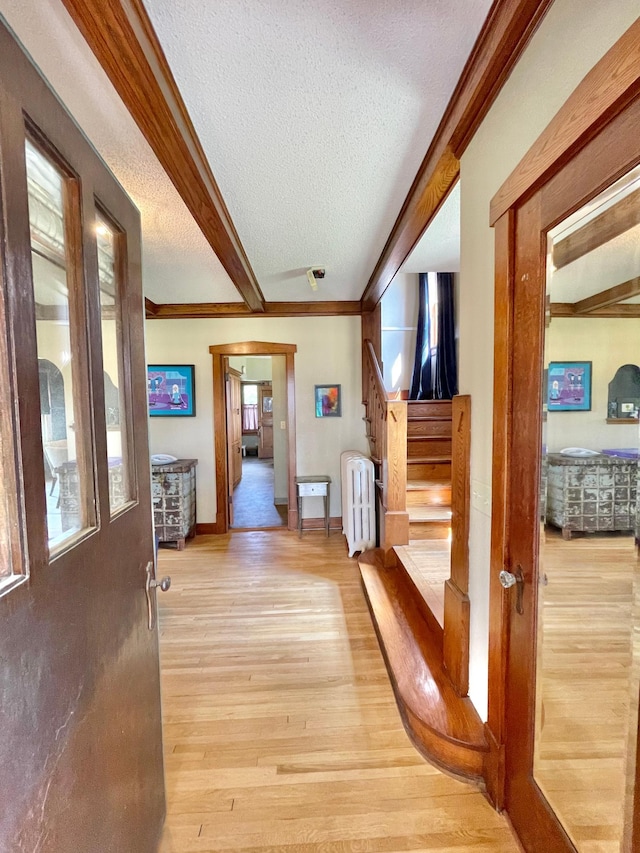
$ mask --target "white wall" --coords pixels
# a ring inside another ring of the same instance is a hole
[[[549,452],[553,452],[569,446],[576,446],[597,449],[638,447],[639,425],[627,424],[607,424],[608,383],[613,379],[618,368],[625,364],[640,364],[640,319],[628,319],[597,318],[589,319],[553,318],[547,333],[546,358],[550,361],[592,361],[592,409],[587,412],[552,412],[548,414],[546,435]]]
[[[295,367],[297,473],[301,475],[328,474],[332,477],[331,515],[340,516],[340,451],[351,449],[367,452],[361,398],[361,320],[357,317],[202,319],[188,320],[149,320],[146,325],[147,363],[193,363],[195,367],[196,395],[196,418],[150,418],[150,453],[167,452],[179,457],[198,458],[197,479],[198,523],[212,523],[216,514],[213,425],[212,360],[208,350],[210,345],[249,341],[258,341],[296,344]],[[342,418],[315,419],[314,384],[342,384]],[[304,500],[304,517],[321,517],[323,513],[321,497]]]
[[[491,198],[581,80],[639,15],[638,0],[601,0],[584,4],[584,0],[556,0],[552,6],[461,160],[461,250],[459,375],[461,393],[472,394],[472,438],[471,461],[472,492],[490,487],[492,459],[494,236],[489,224],[489,207]],[[470,652],[470,695],[480,714],[486,718],[487,686],[490,518],[472,499],[470,542],[471,645]]]
[[[390,392],[410,390],[415,352],[419,300],[418,295],[419,277],[417,273],[408,274],[398,273],[383,296],[381,310],[381,334],[383,371],[386,389]]]

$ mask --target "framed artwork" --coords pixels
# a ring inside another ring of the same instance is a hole
[[[341,417],[341,385],[315,385],[315,411],[316,417]]]
[[[592,361],[587,361],[575,362],[550,362],[548,369],[547,388],[547,406],[549,412],[572,411],[590,411],[592,407],[591,399],[592,393]]]
[[[195,416],[195,398],[194,365],[148,365],[147,370],[148,404],[150,416],[165,416],[190,417]]]

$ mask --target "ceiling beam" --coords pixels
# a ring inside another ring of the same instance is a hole
[[[575,312],[580,315],[587,314],[600,309],[622,302],[627,299],[640,295],[640,277],[636,277],[632,279],[607,289],[574,303]]]
[[[553,245],[553,265],[559,269],[617,237],[621,234],[640,223],[640,188],[626,196],[614,205],[563,239]]]
[[[550,308],[550,313],[552,318],[558,317],[588,319],[595,318],[640,318],[640,304],[621,304],[609,305],[590,312],[580,314],[576,312],[574,303],[551,303]]]
[[[64,5],[108,76],[125,105],[169,176],[199,227],[251,311],[263,312],[264,298],[200,143],[157,37],[141,0],[63,0]]]
[[[362,297],[363,311],[373,310],[396,274],[415,246],[450,192],[459,175],[459,160],[553,0],[495,0],[476,42],[432,142],[422,163]]]
[[[333,316],[355,316],[361,313],[360,301],[317,301],[315,302],[266,302],[262,313],[252,313],[245,303],[170,303],[154,305],[154,312],[147,311],[147,319],[182,319],[207,318],[274,317]]]

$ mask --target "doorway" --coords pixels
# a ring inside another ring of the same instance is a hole
[[[213,360],[214,424],[214,441],[216,468],[216,533],[223,533],[231,529],[261,529],[284,526],[291,530],[297,528],[297,514],[295,484],[296,468],[295,423],[295,378],[294,367],[295,345],[266,342],[240,342],[209,347]]]
[[[528,177],[496,222],[496,359],[492,568],[492,647],[489,730],[504,751],[504,804],[526,850],[564,853],[597,849],[621,853],[638,849],[640,840],[637,771],[640,650],[638,644],[640,594],[638,480],[640,386],[637,343],[640,321],[640,144],[634,129],[640,120],[640,101],[637,97],[613,117],[605,111],[580,152],[559,159],[536,186],[524,160],[515,175]]]
[[[229,526],[234,529],[248,529],[286,527],[288,520],[288,456],[286,422],[286,370],[285,357],[281,355],[254,355],[250,356],[230,356],[226,359],[228,378],[226,382],[227,442],[233,445],[228,458],[232,461],[233,478],[229,509]]]

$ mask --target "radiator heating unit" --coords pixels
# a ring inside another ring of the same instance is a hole
[[[350,558],[357,551],[362,551],[375,547],[376,537],[374,467],[372,461],[358,451],[345,451],[341,455],[342,518],[343,532],[347,540]]]

